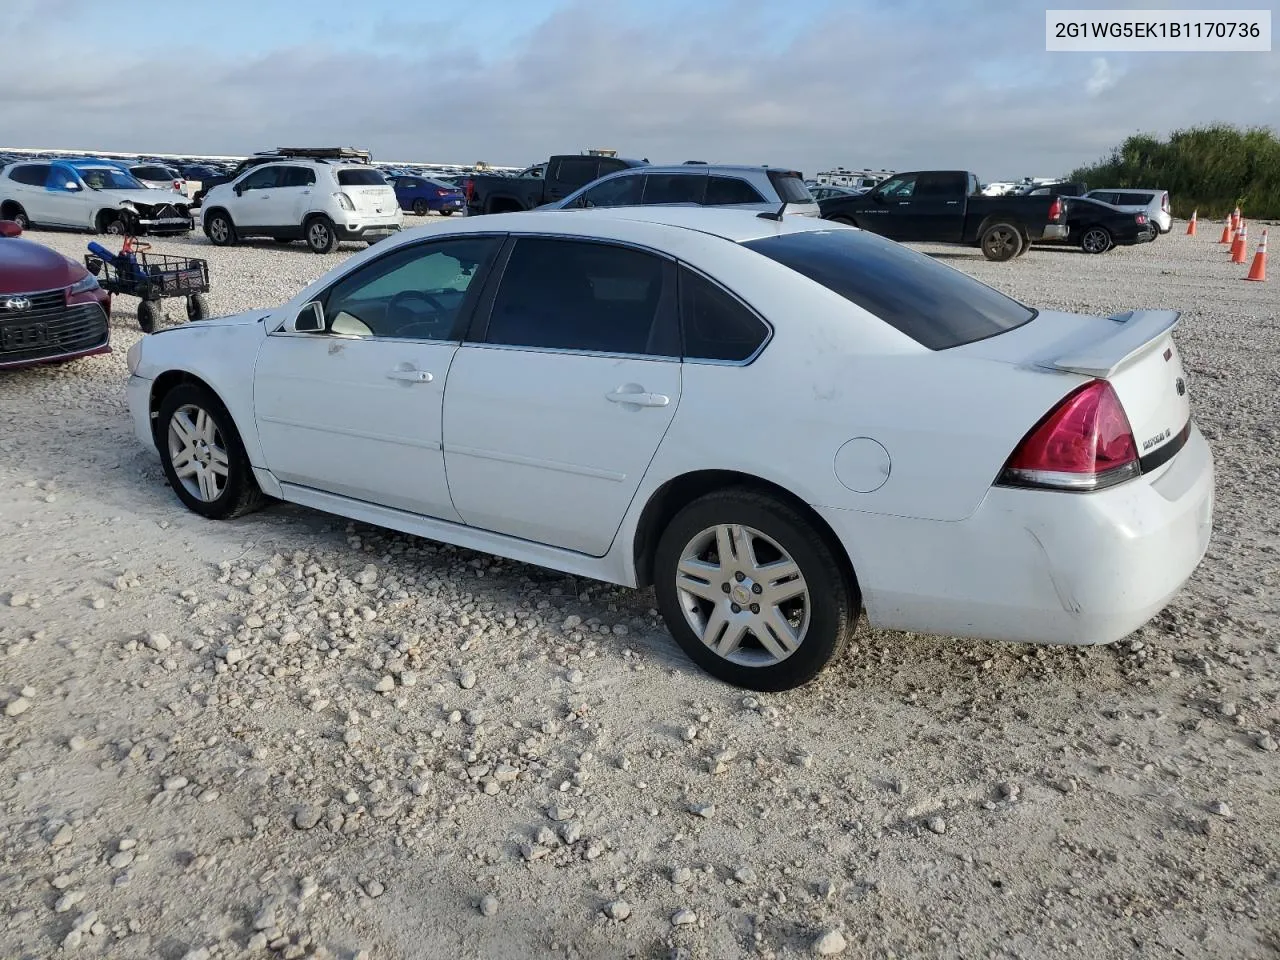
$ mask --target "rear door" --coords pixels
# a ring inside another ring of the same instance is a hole
[[[582,187],[598,178],[600,167],[600,158],[583,155],[582,157],[562,157],[554,163],[544,184],[543,203],[562,199]]]
[[[899,203],[898,210],[901,221],[899,239],[923,241],[959,242],[963,231],[965,208],[965,196],[968,180],[963,172],[940,171],[919,173],[912,196],[904,203]]]
[[[444,410],[445,462],[454,506],[468,525],[593,556],[605,555],[676,410],[682,390],[674,262],[653,253],[598,241],[524,236],[515,240],[485,324],[457,353],[450,371]]]
[[[56,222],[53,218],[56,214],[51,203],[51,195],[45,188],[50,177],[51,165],[47,163],[16,164],[8,173],[10,197],[23,207],[29,220],[34,224],[52,224]]]
[[[301,225],[311,206],[316,185],[316,172],[312,167],[299,165],[285,168],[280,176],[278,185],[273,192],[271,210],[277,226],[297,228]]]

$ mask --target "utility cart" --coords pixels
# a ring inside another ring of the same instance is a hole
[[[160,303],[162,299],[182,297],[186,299],[187,319],[194,322],[205,319],[210,315],[206,295],[210,288],[207,262],[203,259],[154,254],[150,253],[150,244],[126,236],[121,253],[114,254],[94,241],[89,244],[90,254],[85,257],[86,268],[98,279],[101,286],[110,293],[134,296],[140,299],[137,315],[139,325],[144,333],[153,333],[164,315]]]

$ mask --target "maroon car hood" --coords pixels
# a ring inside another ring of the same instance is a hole
[[[83,266],[42,245],[19,238],[0,237],[0,295],[33,293],[63,288],[86,275],[87,271]]]

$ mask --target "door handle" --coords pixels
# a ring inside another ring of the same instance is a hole
[[[670,398],[666,395],[644,392],[640,390],[630,391],[620,389],[613,392],[606,394],[606,398],[612,402],[645,407],[664,407],[670,404]]]
[[[405,381],[412,383],[427,383],[432,382],[433,378],[432,374],[424,370],[410,369],[397,369],[388,372],[386,376],[390,379]]]

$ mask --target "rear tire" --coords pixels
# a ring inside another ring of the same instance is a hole
[[[659,539],[654,561],[655,587],[659,609],[676,641],[691,659],[716,678],[737,686],[764,691],[787,690],[807,683],[842,653],[852,633],[861,607],[861,595],[853,578],[846,576],[846,565],[819,530],[791,506],[755,490],[735,488],[709,494],[690,503],[673,518]],[[767,572],[788,560],[794,569],[789,579]],[[733,635],[742,638],[727,654],[715,649]],[[721,557],[721,545],[739,544],[735,557]],[[751,542],[751,550],[740,549],[744,540]],[[770,602],[771,592],[781,599]],[[787,591],[802,591],[788,598]]]
[[[1083,252],[1094,255],[1105,253],[1113,247],[1112,235],[1105,228],[1098,226],[1093,226],[1088,228],[1081,234],[1080,245]]]
[[[339,243],[333,222],[327,216],[315,216],[305,224],[305,236],[309,248],[316,254],[327,254],[333,252]]]
[[[142,331],[146,334],[152,334],[163,319],[163,313],[158,301],[142,300],[139,305],[137,312],[137,320]]]
[[[157,446],[166,478],[178,497],[188,509],[209,519],[225,520],[256,510],[265,503],[232,418],[215,395],[201,384],[182,383],[166,394],[160,405],[157,430]],[[178,477],[178,469],[183,469],[186,476]]]
[[[1020,255],[1024,247],[1022,234],[1018,226],[1005,222],[996,222],[985,228],[980,239],[980,246],[986,259],[996,262],[1006,262]]]
[[[439,211],[440,215],[446,217],[451,216],[453,212],[452,210],[443,209]]]

